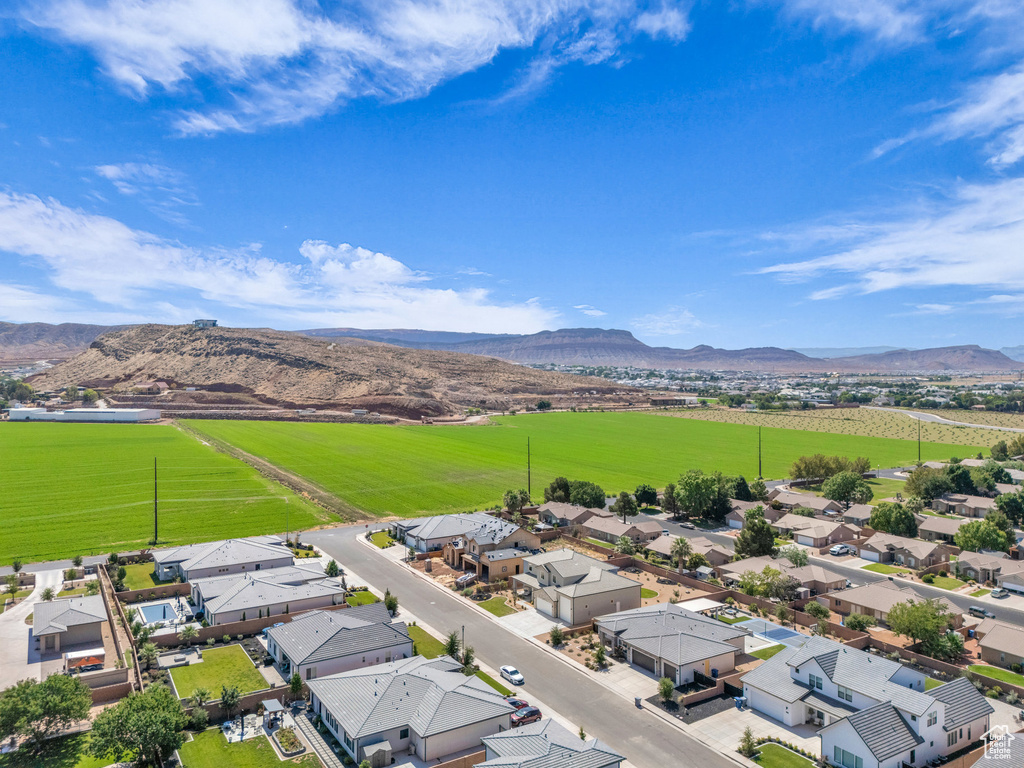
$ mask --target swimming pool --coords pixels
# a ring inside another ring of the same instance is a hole
[[[755,635],[764,639],[794,647],[801,647],[807,641],[808,637],[800,633],[760,619],[753,618],[743,622],[739,622],[733,626],[749,630]]]
[[[172,604],[168,602],[143,606],[138,609],[146,625],[162,622],[168,622],[177,620],[178,616],[177,612]]]

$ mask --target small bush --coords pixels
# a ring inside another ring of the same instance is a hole
[[[933,584],[935,580],[935,575],[928,573],[922,576],[922,581],[927,584]]]
[[[215,638],[210,638],[206,639],[206,643],[208,647],[213,647],[215,644]]]
[[[189,728],[195,732],[205,731],[209,723],[209,719],[207,711],[200,707],[195,707],[191,715]]]
[[[228,634],[226,634],[222,636],[222,641],[224,644],[228,644],[231,640],[231,636]]]
[[[1001,689],[997,686],[985,692],[985,696],[989,698],[998,699],[1001,694]]]

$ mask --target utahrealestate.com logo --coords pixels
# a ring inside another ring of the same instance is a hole
[[[1004,759],[1009,760],[1011,757],[1011,746],[1012,742],[1016,737],[1006,725],[998,725],[991,728],[984,736],[984,749],[986,758],[990,760]]]

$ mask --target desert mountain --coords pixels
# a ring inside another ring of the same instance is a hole
[[[1011,371],[1021,368],[1020,364],[999,351],[983,348],[977,345],[956,346],[916,350],[903,349],[876,354],[837,358],[826,361],[836,370],[848,372],[947,371]]]
[[[90,343],[100,335],[127,327],[128,326],[108,326],[68,323],[56,325],[45,323],[27,323],[19,324],[0,322],[0,360],[9,362],[62,359],[70,358],[86,349]]]
[[[140,325],[99,337],[86,351],[30,380],[37,388],[58,389],[67,385],[101,381],[113,391],[130,389],[134,383],[156,379],[181,387],[250,394],[262,402],[293,407],[359,407],[402,416],[437,415],[449,413],[467,406],[510,407],[516,396],[556,395],[582,391],[608,393],[619,388],[604,380],[536,370],[485,357],[426,350],[412,350],[359,339],[324,339],[270,330],[219,328],[199,330],[189,326]]]

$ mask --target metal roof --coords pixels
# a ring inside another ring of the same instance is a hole
[[[268,634],[294,664],[306,664],[358,654],[411,642],[406,625],[402,622],[392,623],[391,617],[383,603],[374,603],[336,611],[308,611],[282,626],[269,629]]]
[[[487,760],[476,764],[476,768],[617,768],[625,758],[597,739],[582,740],[552,719],[541,721],[483,738]]]
[[[102,596],[95,595],[38,602],[34,608],[33,619],[33,635],[37,637],[66,631],[69,627],[85,625],[105,621],[107,617]]]

